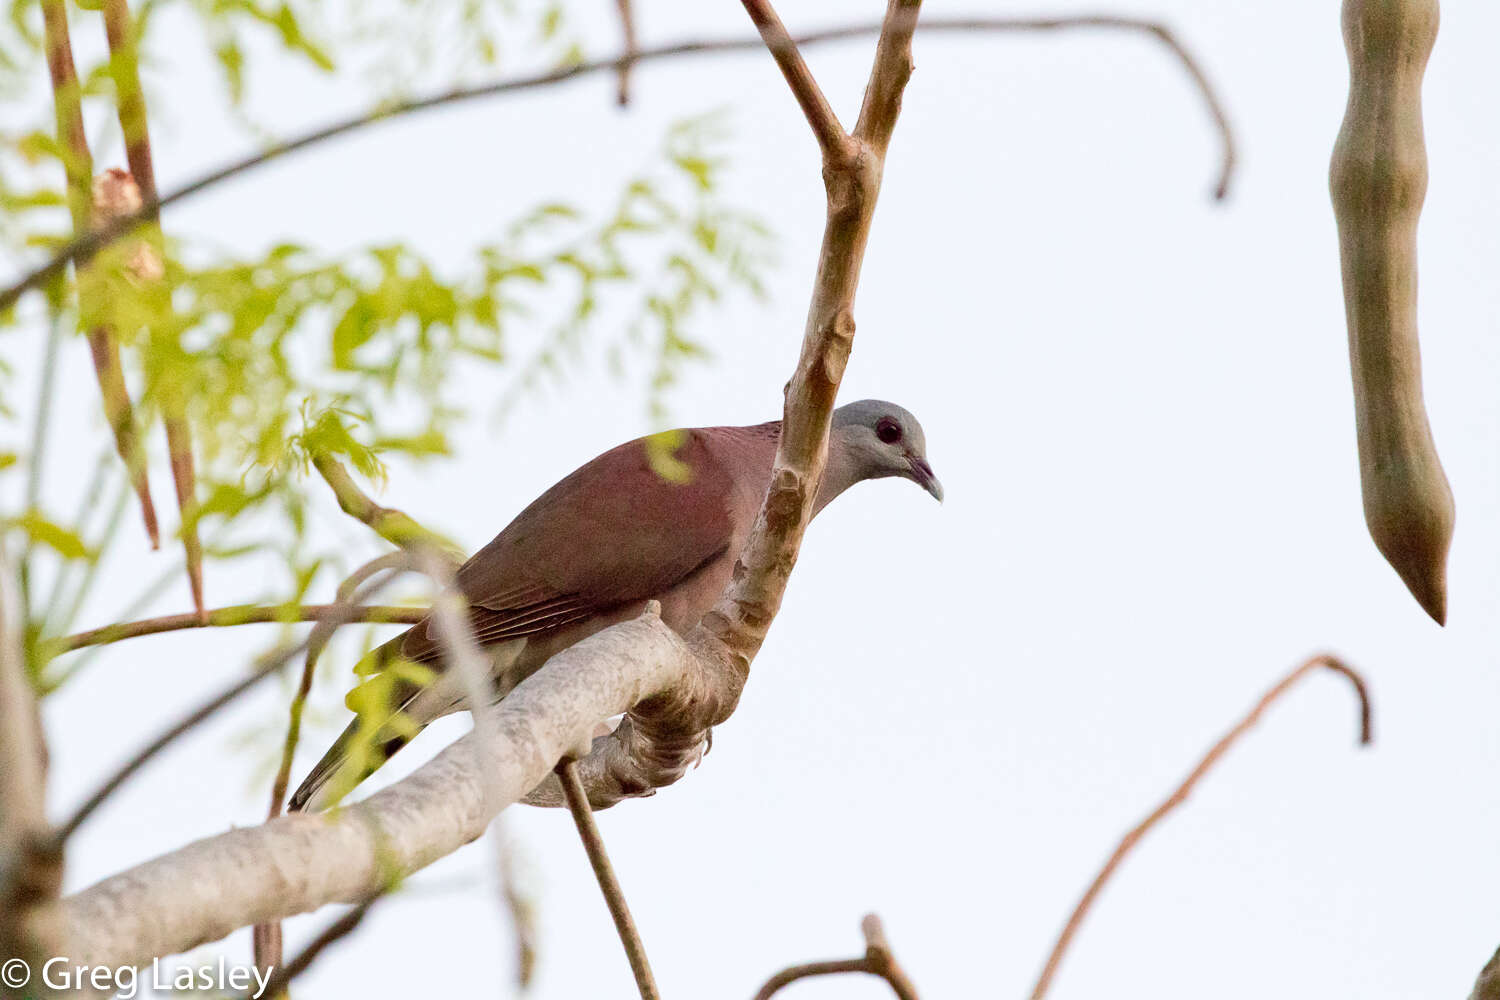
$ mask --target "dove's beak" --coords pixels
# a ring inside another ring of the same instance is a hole
[[[944,491],[931,466],[926,459],[919,456],[910,456],[908,460],[911,471],[911,478],[936,499],[941,504],[944,498]]]

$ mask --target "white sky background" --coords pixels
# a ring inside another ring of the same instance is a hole
[[[1450,2],[1424,90],[1432,179],[1421,228],[1421,320],[1428,409],[1458,504],[1446,631],[1428,621],[1375,551],[1362,522],[1327,161],[1347,88],[1336,3],[1210,4],[1165,0],[1132,12],[1164,17],[1196,52],[1224,97],[1244,154],[1229,202],[1209,204],[1218,141],[1196,92],[1163,48],[1128,33],[917,39],[915,72],[892,149],[858,301],[859,334],[842,397],[887,396],[919,414],[949,500],[940,508],[909,483],[869,483],[837,502],[811,531],[788,596],[738,709],[703,766],[674,788],[601,814],[600,823],[667,997],[744,997],[785,963],[857,953],[859,916],[875,910],[926,997],[1024,996],[1057,929],[1114,841],[1180,779],[1204,748],[1296,661],[1324,648],[1347,656],[1373,683],[1377,746],[1355,750],[1355,705],[1342,681],[1318,675],[1284,702],[1127,864],[1083,927],[1053,996],[1461,998],[1500,938],[1496,708],[1500,703],[1500,395],[1500,196],[1498,7]],[[764,215],[781,239],[769,304],[734,297],[694,325],[717,354],[670,398],[682,424],[757,422],[775,415],[797,351],[823,214],[815,143],[768,56],[757,54],[641,66],[630,111],[615,111],[611,77],[395,122],[248,176],[167,214],[169,231],[251,251],[287,238],[332,250],[404,239],[452,266],[522,209],[542,199],[604,204],[675,119],[725,105],[734,111],[732,194]],[[595,365],[499,427],[475,418],[458,462],[395,470],[383,498],[477,548],[559,475],[646,426],[640,383],[612,380]],[[513,938],[495,897],[491,849],[475,845],[433,866],[309,974],[298,997],[507,994]],[[146,638],[120,646],[48,706],[59,813],[160,726],[236,674],[265,631]],[[270,689],[160,759],[88,825],[69,853],[71,887],[263,814],[265,794],[235,736],[285,703]],[[632,996],[627,966],[567,815],[518,807],[504,815],[540,904],[542,952],[535,997]],[[246,151],[187,35],[156,85],[174,90],[173,117],[154,126],[163,189]],[[259,73],[252,107],[280,135],[364,107],[364,90],[290,69]],[[639,3],[645,41],[750,31],[738,3]],[[857,110],[872,43],[813,50],[808,59],[846,122]],[[148,557],[135,538],[86,624],[104,619],[176,552]],[[77,405],[58,433],[97,431],[97,404],[81,347],[69,356],[64,385]],[[794,29],[879,16],[881,3],[848,1],[782,11]],[[883,984],[849,977],[793,988],[790,997],[878,998]],[[466,726],[458,721],[432,731],[390,770],[407,771]],[[575,6],[596,21],[594,51],[613,51],[613,3]],[[260,588],[222,571],[208,580],[215,605]],[[462,387],[481,416],[502,383],[487,376]],[[933,0],[924,14],[1036,12],[1034,6],[952,7]],[[290,952],[333,912],[290,922]],[[185,609],[184,586],[157,610]],[[308,740],[298,773],[323,749]],[[245,933],[224,946],[248,956]]]

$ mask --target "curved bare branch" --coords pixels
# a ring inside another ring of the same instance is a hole
[[[195,179],[132,214],[65,244],[53,257],[0,292],[0,312],[10,307],[27,291],[39,288],[63,271],[69,261],[86,260],[141,225],[155,221],[163,209],[276,160],[352,132],[404,116],[464,102],[533,90],[605,72],[617,73],[636,64],[686,57],[760,51],[764,45],[760,38],[746,39],[699,40],[646,48],[617,56],[581,62],[567,67],[469,88],[459,88],[426,98],[390,106],[304,133],[265,151],[243,158]],[[1237,162],[1236,143],[1224,106],[1198,62],[1167,25],[1148,19],[1101,15],[1053,17],[999,17],[935,18],[923,22],[923,33],[1005,33],[1104,29],[1146,34],[1160,41],[1182,65],[1200,94],[1218,132],[1221,145],[1221,162],[1213,191],[1215,199],[1225,198]],[[864,23],[796,35],[793,42],[802,47],[846,41],[880,33],[881,23]]]
[[[1309,673],[1319,669],[1326,669],[1344,676],[1352,685],[1359,707],[1359,743],[1367,746],[1372,740],[1371,707],[1365,682],[1357,672],[1332,655],[1320,654],[1303,662],[1271,687],[1243,718],[1212,746],[1175,790],[1144,819],[1125,834],[1082,896],[1059,935],[1031,994],[1031,1000],[1043,1000],[1074,936],[1104,886],[1127,856],[1147,833],[1169,814],[1185,802],[1197,784],[1242,736],[1254,727],[1264,713]]]

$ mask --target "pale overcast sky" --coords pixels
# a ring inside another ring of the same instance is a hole
[[[1421,226],[1421,320],[1428,409],[1458,505],[1447,629],[1431,624],[1376,552],[1362,522],[1327,159],[1345,104],[1346,68],[1335,2],[1220,3],[1166,0],[1129,9],[1171,23],[1221,90],[1242,147],[1231,199],[1210,204],[1218,141],[1198,96],[1167,51],[1143,36],[1110,32],[1008,37],[920,37],[857,301],[859,331],[842,398],[890,397],[919,415],[948,498],[942,507],[900,480],[863,485],[831,507],[811,531],[786,601],[735,715],[704,764],[675,787],[599,817],[666,997],[744,997],[785,963],[857,953],[859,916],[874,909],[924,997],[1024,997],[1059,926],[1113,843],[1278,676],[1314,651],[1334,650],[1366,673],[1375,697],[1377,744],[1356,750],[1355,707],[1342,681],[1316,676],[1280,706],[1123,868],[1078,936],[1052,996],[1461,998],[1500,939],[1496,709],[1500,704],[1500,200],[1499,7],[1448,3],[1425,91],[1432,182]],[[248,176],[168,214],[171,232],[249,251],[289,238],[332,250],[401,239],[454,266],[514,215],[542,199],[604,205],[675,119],[725,106],[733,133],[730,193],[765,216],[780,240],[768,302],[733,296],[693,326],[715,352],[670,398],[682,424],[752,423],[775,416],[797,351],[823,214],[816,146],[770,59],[760,53],[640,67],[631,110],[616,111],[610,77],[395,122]],[[642,388],[593,366],[499,426],[476,417],[456,461],[423,469],[395,466],[383,498],[477,548],[559,475],[647,426]],[[506,996],[513,973],[513,935],[495,897],[492,848],[472,845],[421,874],[307,976],[298,997]],[[146,639],[117,647],[48,706],[59,813],[164,722],[232,678],[267,633],[244,629]],[[163,756],[89,824],[68,856],[73,888],[264,813],[265,786],[237,735],[284,714],[285,694],[269,689]],[[567,815],[518,807],[502,816],[540,910],[539,1000],[633,995],[629,971]],[[185,24],[181,44],[156,79],[178,98],[156,130],[158,168],[165,190],[254,146],[228,121]],[[251,107],[279,135],[364,107],[368,91],[290,68],[260,76]],[[638,2],[645,42],[749,31],[739,3]],[[809,61],[846,121],[857,109],[872,45],[867,40],[809,52]],[[87,624],[105,620],[149,569],[170,564],[133,541]],[[844,0],[782,10],[793,29],[878,17],[880,2]],[[98,424],[83,351],[66,368],[75,433]],[[792,998],[878,998],[880,982],[848,978],[794,987]],[[612,2],[576,4],[596,53],[616,44]],[[451,719],[390,768],[407,771],[467,725]],[[221,572],[208,583],[214,604],[259,591],[263,582]],[[1034,4],[952,7],[932,0],[924,14],[1038,12]],[[489,374],[462,387],[481,414],[504,382]],[[290,950],[334,916],[333,910],[289,923]],[[243,959],[247,933],[220,946]],[[156,610],[187,607],[182,587]]]

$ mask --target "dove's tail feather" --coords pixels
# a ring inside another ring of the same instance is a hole
[[[431,719],[415,719],[408,711],[425,687],[410,681],[398,680],[390,687],[385,707],[376,713],[368,703],[360,707],[361,715],[346,728],[293,793],[287,808],[293,812],[316,811],[330,805],[371,775],[414,738]],[[398,657],[401,636],[370,653],[371,667],[366,671],[373,676]],[[371,733],[368,719],[378,718],[379,728]],[[404,718],[399,728],[388,724],[399,715]]]
[[[332,805],[386,763],[437,718],[469,705],[464,688],[445,673],[432,674],[431,664],[425,665],[427,676],[393,675],[387,669],[401,657],[401,636],[375,649],[358,669],[370,678],[350,693],[345,702],[360,716],[348,726],[300,785],[289,801],[290,812],[316,811]],[[515,667],[527,641],[520,639],[484,647],[490,672],[488,697],[497,702],[522,681],[525,671]]]
[[[349,725],[305,778],[290,799],[288,809],[293,812],[316,811],[330,804],[320,792],[338,790],[338,798],[369,777],[401,749],[409,743],[415,734],[397,735],[377,739],[363,752],[357,755],[360,759],[356,770],[352,767],[351,750],[362,738],[360,719]]]

